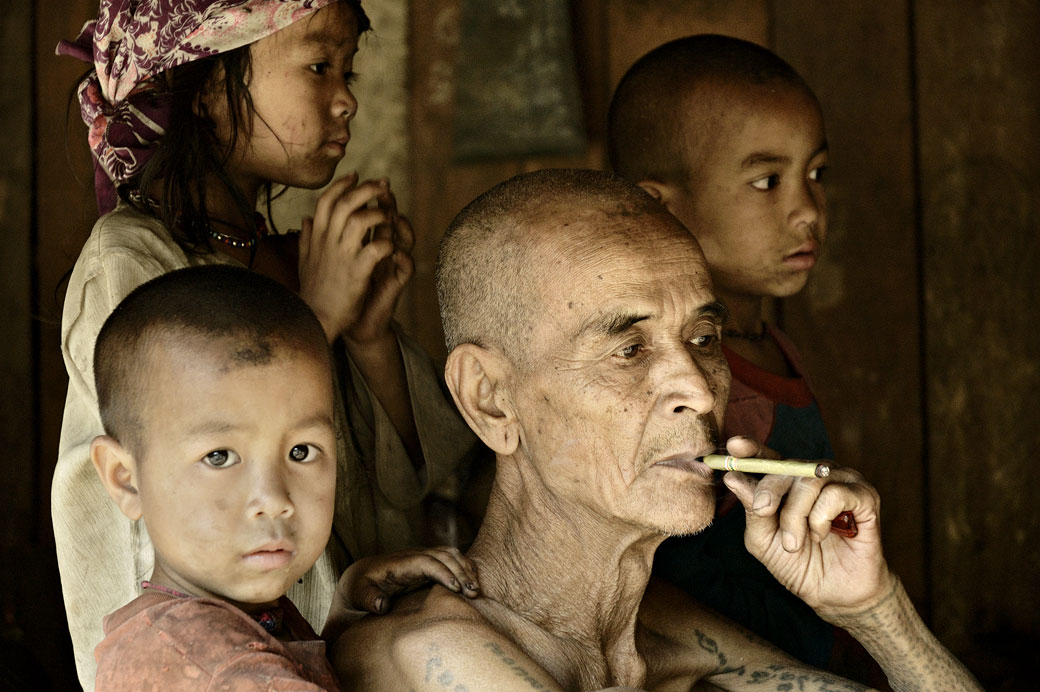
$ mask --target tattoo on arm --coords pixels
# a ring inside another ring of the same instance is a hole
[[[470,692],[466,686],[455,682],[456,673],[449,669],[445,664],[441,656],[434,652],[425,660],[425,673],[424,682],[429,683],[435,683],[439,686],[451,692]],[[496,642],[485,642],[484,647],[510,668],[512,674],[526,682],[532,690],[544,690],[548,689],[526,669],[510,656]]]
[[[710,675],[731,675],[743,678],[748,685],[762,686],[763,690],[775,690],[781,692],[860,692],[869,688],[862,685],[838,677],[824,671],[792,667],[783,663],[774,663],[749,670],[746,665],[736,666],[729,665],[727,657],[714,639],[702,631],[695,629],[697,644],[704,650],[715,657],[717,663]]]
[[[455,674],[444,666],[443,660],[438,655],[434,655],[427,659],[425,666],[425,683],[435,682],[452,692],[468,692],[468,688],[460,684],[453,685]]]
[[[504,663],[505,663],[516,676],[521,678],[530,685],[531,689],[538,690],[543,690],[547,689],[544,685],[537,680],[524,668],[520,665],[516,663],[515,659],[508,656],[496,642],[486,642],[485,647],[489,650]]]

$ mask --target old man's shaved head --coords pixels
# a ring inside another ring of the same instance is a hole
[[[524,333],[535,321],[543,281],[553,282],[552,269],[544,262],[554,247],[560,249],[596,232],[596,218],[668,214],[651,196],[641,189],[612,174],[588,170],[550,169],[519,175],[496,186],[467,205],[450,226],[443,237],[437,267],[437,290],[448,351],[465,342],[499,350],[518,365],[527,361],[524,345],[530,336]]]

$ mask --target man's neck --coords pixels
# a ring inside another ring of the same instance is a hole
[[[527,641],[518,641],[535,659],[558,674],[587,678],[583,684],[640,686],[646,669],[636,649],[637,612],[649,579],[653,555],[663,536],[565,503],[549,495],[535,479],[522,478],[514,463],[500,464],[481,530],[469,555],[478,565],[482,592],[521,620],[512,623],[521,639],[532,627],[550,636],[548,640],[560,645],[553,652]]]

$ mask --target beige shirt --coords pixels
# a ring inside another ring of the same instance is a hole
[[[103,322],[120,301],[137,286],[161,274],[192,265],[235,262],[218,254],[188,255],[176,244],[162,222],[122,205],[97,222],[72,272],[64,305],[61,348],[70,379],[57,463],[52,484],[52,515],[62,587],[80,682],[91,691],[95,672],[94,647],[103,639],[102,618],[140,595],[140,582],[151,575],[153,551],[142,521],[129,521],[111,500],[96,475],[88,453],[93,437],[103,434],[93,376],[93,346]],[[322,627],[339,575],[350,559],[418,544],[423,498],[447,478],[463,457],[473,452],[475,440],[455,409],[431,360],[414,342],[399,334],[416,424],[426,462],[425,470],[415,471],[391,422],[349,360],[341,357],[337,407],[338,483],[333,535],[323,556],[288,595],[316,630]]]

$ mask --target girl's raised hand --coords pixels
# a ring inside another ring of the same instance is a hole
[[[356,346],[374,343],[389,333],[389,327],[397,301],[414,270],[414,263],[410,253],[414,245],[414,234],[408,218],[398,215],[396,200],[387,183],[385,190],[376,198],[378,205],[389,217],[389,223],[379,225],[374,229],[373,240],[391,240],[394,252],[379,262],[373,270],[368,290],[359,314],[354,323],[347,327],[346,338]]]
[[[319,198],[313,219],[304,219],[300,240],[299,274],[301,295],[318,317],[330,342],[340,335],[349,336],[357,341],[374,339],[389,333],[390,318],[397,299],[412,270],[410,251],[414,239],[407,222],[398,218],[394,198],[385,179],[360,182],[356,173],[333,182]],[[376,207],[368,206],[374,199]]]

